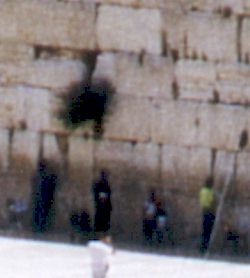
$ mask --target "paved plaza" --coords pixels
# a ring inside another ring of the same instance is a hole
[[[0,240],[0,277],[3,278],[91,278],[90,260],[86,246],[81,245],[77,245],[39,241],[1,237]],[[210,261],[203,259],[196,259],[162,255],[157,255],[117,250],[112,259],[112,265],[107,278],[185,278],[213,278],[217,277],[234,278],[245,278],[250,277],[250,265],[235,263]]]

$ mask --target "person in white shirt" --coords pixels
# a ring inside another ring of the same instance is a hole
[[[111,256],[114,252],[114,250],[111,244],[111,239],[110,235],[102,234],[99,238],[98,240],[93,240],[89,241],[88,246],[88,248],[91,259],[92,277],[95,278],[105,278],[109,269]]]

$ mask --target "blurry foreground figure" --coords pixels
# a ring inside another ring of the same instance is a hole
[[[111,244],[111,237],[105,234],[101,234],[103,235],[100,235],[98,240],[93,240],[89,241],[88,246],[89,251],[91,259],[92,277],[95,278],[105,278],[110,266],[110,261],[112,253],[114,253],[114,250]]]
[[[201,189],[199,195],[199,199],[200,205],[202,209],[202,226],[201,243],[200,250],[203,254],[208,249],[210,238],[212,231],[215,219],[215,194],[213,188],[213,179],[212,177],[208,177],[204,185]]]
[[[104,170],[102,170],[100,176],[99,180],[96,181],[93,186],[93,191],[95,206],[95,213],[94,228],[95,232],[107,232],[110,228],[110,218],[112,209],[111,200],[111,189],[109,185],[108,177],[108,173]]]

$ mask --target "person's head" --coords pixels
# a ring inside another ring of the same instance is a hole
[[[205,187],[210,188],[212,188],[214,183],[214,180],[212,176],[208,176],[205,182]]]
[[[111,235],[105,232],[101,232],[97,235],[97,239],[104,242],[108,244],[111,244],[112,240]]]
[[[100,173],[101,179],[103,179],[103,180],[108,178],[108,172],[104,169],[102,169]]]

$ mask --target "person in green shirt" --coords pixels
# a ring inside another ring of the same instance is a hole
[[[207,249],[209,245],[210,238],[212,231],[215,219],[215,195],[213,187],[213,177],[209,176],[206,180],[204,185],[201,189],[199,193],[199,199],[200,205],[202,209],[202,225],[201,242],[200,249],[201,253],[204,253]]]

